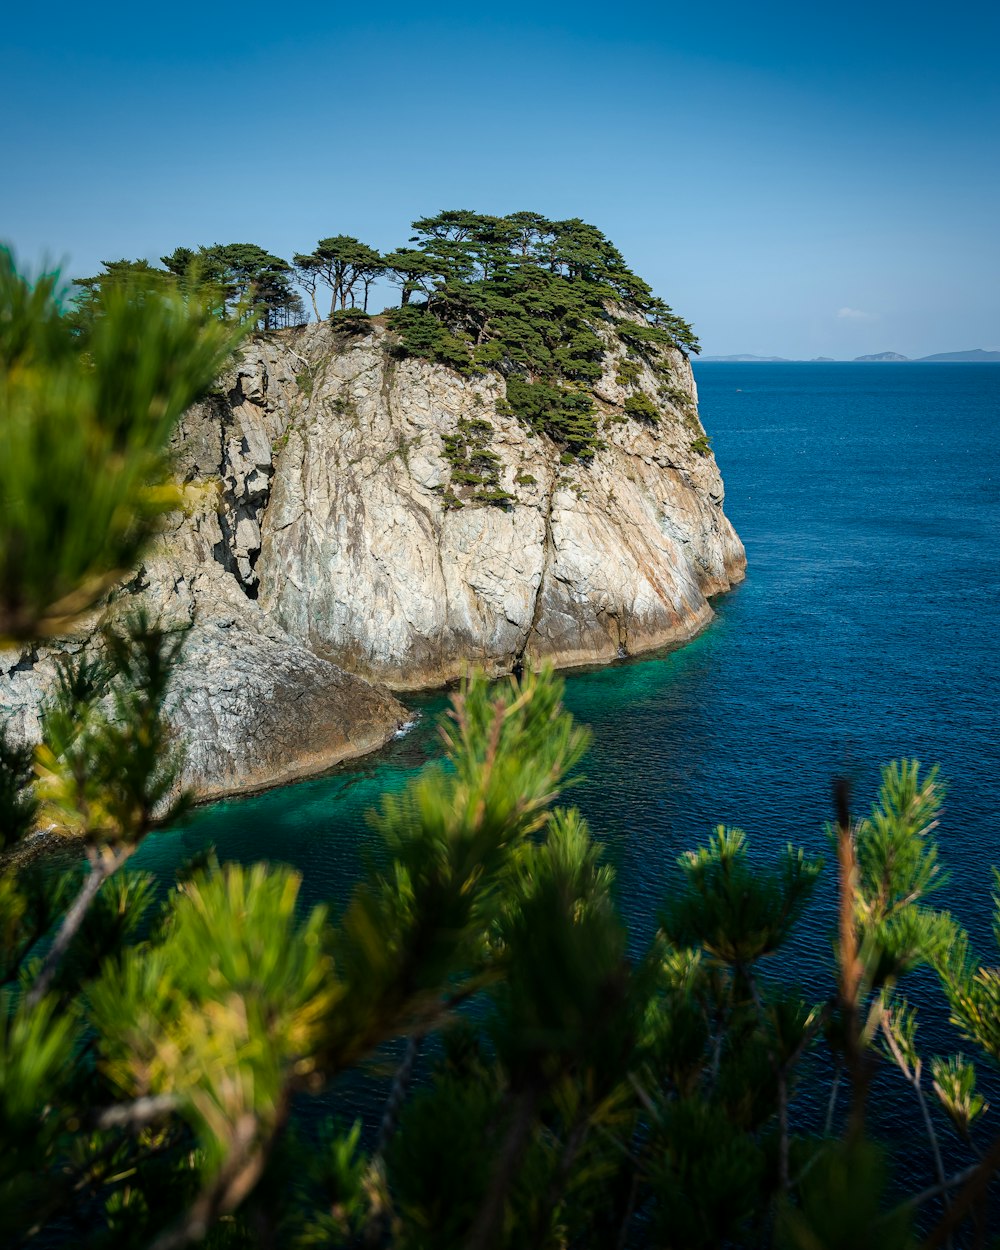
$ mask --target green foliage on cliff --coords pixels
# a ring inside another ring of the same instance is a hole
[[[330,317],[340,310],[354,309],[360,292],[362,296],[362,311],[367,313],[371,284],[385,271],[385,265],[378,252],[352,236],[340,235],[321,239],[311,253],[294,255],[293,262],[298,279],[309,294],[316,317],[320,320],[316,296],[318,285],[325,285],[331,292]]]
[[[479,371],[470,356],[466,339],[454,334],[440,321],[427,315],[421,307],[406,304],[391,314],[390,325],[397,337],[393,349],[400,357],[413,356],[429,359],[446,366],[464,375],[470,375]]]
[[[199,247],[196,252],[182,246],[160,260],[184,288],[192,282],[212,285],[222,292],[225,313],[242,321],[246,320],[266,331],[304,320],[304,309],[300,298],[292,286],[292,267],[285,261],[255,244],[235,243]]]
[[[640,392],[628,396],[625,400],[623,407],[626,414],[634,419],[647,421],[654,425],[659,422],[661,414],[656,406],[645,393]]]
[[[443,438],[444,457],[450,468],[450,486],[443,490],[447,508],[461,508],[463,500],[505,507],[511,503],[514,497],[502,488],[500,478],[500,457],[491,447],[493,431],[493,424],[481,418],[459,418],[455,432]]]
[[[513,373],[507,380],[507,401],[515,415],[530,428],[538,432],[544,432],[565,445],[572,457],[589,458],[601,444],[597,436],[593,401],[586,391],[555,386],[542,381],[531,382]]]
[[[628,268],[620,252],[596,228],[576,219],[552,223],[539,214],[524,212],[499,217],[458,210],[413,222],[415,247],[382,258],[401,284],[403,306],[389,316],[401,352],[431,359],[468,374],[488,367],[505,373],[509,408],[533,429],[546,432],[576,458],[587,460],[601,446],[589,389],[601,375],[607,336],[617,337],[632,350],[657,361],[660,347],[698,350],[691,330]],[[410,301],[417,290],[425,297],[418,305]]]
[[[304,306],[292,283],[292,267],[285,261],[255,244],[237,243],[197,248],[179,247],[161,259],[164,269],[157,268],[144,259],[105,261],[101,274],[73,280],[77,291],[77,310],[84,320],[94,315],[95,304],[107,291],[125,286],[133,295],[138,289],[150,293],[176,293],[182,295],[198,291],[204,299],[212,291],[216,315],[267,331],[305,321]]]
[[[348,308],[335,310],[329,317],[329,323],[335,331],[349,336],[362,335],[370,332],[372,317],[362,309],[349,307]]]

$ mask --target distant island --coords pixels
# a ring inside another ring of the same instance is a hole
[[[913,358],[891,351],[857,357],[845,363],[894,362],[921,363],[1000,363],[1000,350],[992,351],[980,349],[966,351],[935,354],[919,358]],[[707,363],[843,363],[828,357],[818,357],[805,361],[773,356],[758,356],[750,354],[739,354],[723,356],[701,356],[700,361]]]
[[[1000,351],[987,351],[980,348],[969,351],[937,354],[921,358],[924,362],[980,363],[993,363],[1000,362]]]

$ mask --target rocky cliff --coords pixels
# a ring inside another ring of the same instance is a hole
[[[106,610],[117,613],[139,604],[188,633],[170,712],[188,747],[188,781],[204,796],[281,781],[375,748],[394,733],[407,714],[390,692],[445,683],[475,663],[496,674],[545,658],[561,666],[604,661],[687,639],[712,617],[708,599],[744,575],[744,550],[723,513],[723,484],[697,416],[694,378],[682,353],[667,352],[672,384],[609,340],[602,378],[595,384],[604,446],[589,463],[573,461],[544,435],[532,433],[508,410],[499,374],[465,377],[421,359],[399,358],[377,320],[351,334],[318,324],[249,342],[216,394],[187,413],[177,433],[178,470],[188,485],[188,508],[171,517],[159,546]],[[0,712],[23,737],[37,734],[37,703],[51,680],[58,651],[87,645],[88,623],[79,636],[51,648],[0,652]],[[636,395],[656,398],[658,421],[625,406]]]

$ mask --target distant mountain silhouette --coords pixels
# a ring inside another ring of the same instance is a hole
[[[928,363],[940,362],[961,363],[1000,363],[1000,351],[988,351],[981,348],[967,351],[935,354],[919,358],[912,359],[895,352],[884,352],[856,357],[848,363],[889,362]],[[816,357],[804,362],[776,356],[758,356],[750,354],[738,354],[723,356],[701,356],[700,361],[711,363],[727,362],[738,363],[840,363],[829,357]]]
[[[942,362],[965,363],[992,362],[1000,362],[1000,351],[989,351],[981,349],[975,349],[968,351],[936,354],[920,358],[921,362]]]

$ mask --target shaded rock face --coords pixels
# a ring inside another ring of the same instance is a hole
[[[680,353],[670,353],[671,387],[658,426],[624,416],[628,394],[656,395],[664,380],[644,365],[622,377],[617,340],[597,387],[604,446],[590,465],[563,464],[559,448],[505,413],[503,379],[493,374],[468,379],[425,361],[395,359],[379,325],[369,332],[348,338],[318,324],[248,343],[215,394],[186,413],[176,433],[177,471],[187,485],[187,507],[170,517],[156,549],[105,609],[112,616],[140,606],[168,627],[186,630],[185,650],[170,693],[169,716],[187,747],[186,782],[204,797],[285,781],[381,746],[407,718],[405,709],[388,691],[443,684],[477,664],[495,675],[543,658],[562,666],[598,662],[685,640],[711,619],[708,599],[743,576],[744,550],[723,512],[723,485],[696,414],[694,378]],[[0,651],[0,714],[17,737],[37,738],[39,702],[53,683],[59,654],[93,645],[94,618],[73,638],[40,648]],[[472,429],[473,459],[450,455],[445,439]],[[490,504],[474,458],[488,455]]]
[[[188,640],[169,706],[169,717],[185,742],[187,779],[203,798],[282,783],[319,771],[382,746],[406,719],[406,711],[387,694],[260,625],[254,618],[216,617],[194,629]]]

